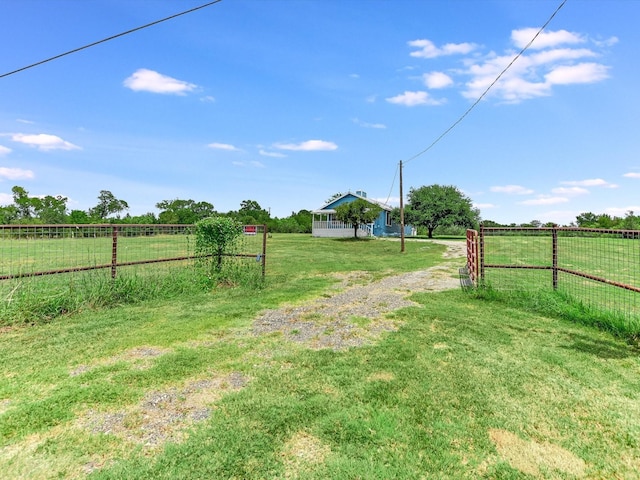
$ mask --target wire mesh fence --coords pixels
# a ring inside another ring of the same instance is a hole
[[[529,228],[481,227],[477,242],[479,252],[477,264],[473,264],[473,257],[469,255],[467,269],[479,273],[476,281],[500,290],[527,290],[552,289],[566,294],[586,305],[599,310],[614,312],[628,318],[640,318],[640,231],[610,230],[561,227]],[[474,238],[474,233],[469,233],[468,243]]]
[[[63,291],[77,288],[78,283],[102,282],[125,275],[134,275],[138,278],[156,281],[162,276],[171,278],[179,269],[191,269],[197,274],[195,267],[201,257],[196,254],[195,225],[0,225],[0,297],[5,307],[19,296],[54,296]],[[266,256],[266,227],[261,225],[244,226],[242,236],[226,262],[251,271],[256,276],[264,277]]]

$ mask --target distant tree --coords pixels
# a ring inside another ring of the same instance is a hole
[[[596,224],[594,225],[598,228],[600,228],[609,229],[614,228],[616,221],[610,215],[606,214],[600,214],[602,215],[598,215]]]
[[[634,212],[630,210],[631,211],[627,211],[625,216],[621,223],[621,228],[625,230],[636,230],[640,229],[640,217],[634,215]]]
[[[82,210],[72,210],[69,214],[68,218],[68,222],[72,224],[89,224],[91,221],[91,219],[87,212]]]
[[[211,203],[205,202],[196,202],[191,199],[184,200],[182,199],[176,199],[172,200],[164,200],[156,204],[156,207],[161,210],[158,219],[159,223],[166,224],[192,224],[198,221],[215,215],[214,207]]]
[[[148,225],[157,223],[157,218],[153,212],[148,212],[141,215],[134,216],[130,216],[128,213],[123,219],[123,223],[132,224],[141,224]]]
[[[34,215],[34,201],[33,197],[30,197],[28,191],[20,186],[14,186],[12,189],[14,204],[16,208],[17,214],[19,220],[27,220],[31,219]]]
[[[7,225],[15,222],[18,218],[18,210],[15,205],[4,206],[0,207],[0,224]]]
[[[67,219],[67,209],[66,204],[69,198],[58,195],[56,196],[47,195],[46,197],[34,199],[38,201],[33,202],[35,215],[39,218],[42,223],[47,224],[59,224],[64,223]]]
[[[303,209],[294,214],[292,211],[291,219],[292,217],[300,227],[299,232],[302,233],[312,233],[312,220],[313,216],[311,212],[308,210]]]
[[[502,227],[503,225],[497,222],[490,220],[482,220],[482,225],[486,227]]]
[[[107,219],[110,215],[117,214],[125,210],[128,210],[129,207],[126,201],[118,199],[108,190],[101,190],[98,196],[98,204],[89,210],[89,215],[94,218],[100,220]]]
[[[451,226],[455,225],[470,228],[475,228],[479,221],[479,210],[473,207],[472,201],[454,186],[444,186],[435,184],[428,186],[423,186],[417,189],[411,188],[408,197],[407,207],[405,209],[405,223],[420,227],[426,227],[429,238],[433,238],[433,231],[440,225]]]
[[[534,220],[531,221],[527,223],[524,223],[520,224],[520,227],[529,228],[539,228],[542,226],[542,222],[534,219]]]
[[[381,207],[365,200],[360,198],[356,199],[356,200],[346,203],[340,205],[335,208],[336,213],[335,214],[336,219],[343,222],[352,224],[354,229],[354,238],[358,238],[357,235],[358,229],[361,224],[367,224],[373,222],[377,217],[381,211]]]
[[[585,212],[580,214],[576,218],[576,222],[578,227],[585,228],[595,228],[598,221],[597,215],[591,212]]]
[[[330,203],[334,200],[340,197],[345,194],[340,192],[336,192],[330,197],[326,200],[325,199],[325,204],[329,204]]]
[[[269,212],[261,207],[257,201],[253,200],[243,200],[241,203],[240,208],[236,214],[236,218],[243,224],[266,224],[270,221],[270,216]]]

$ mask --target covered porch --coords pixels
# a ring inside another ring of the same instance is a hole
[[[316,211],[312,212],[313,217],[312,224],[312,237],[338,238],[344,238],[353,237],[354,233],[354,228],[353,224],[335,220],[335,210],[331,211]],[[358,237],[368,237],[373,236],[373,230],[374,224],[358,225]]]

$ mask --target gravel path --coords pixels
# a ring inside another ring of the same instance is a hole
[[[416,305],[406,297],[415,292],[437,291],[456,288],[461,284],[457,272],[463,261],[466,245],[462,242],[433,240],[448,247],[443,256],[447,261],[430,269],[391,276],[374,282],[366,272],[354,272],[337,277],[342,280],[336,287],[336,293],[299,306],[268,310],[256,319],[250,333],[256,336],[279,333],[286,339],[312,349],[327,348],[341,350],[374,342],[385,332],[396,330],[400,324],[389,313],[400,308]],[[139,403],[117,411],[103,412],[89,410],[80,415],[76,422],[78,427],[97,433],[116,435],[134,445],[140,445],[145,450],[159,448],[168,441],[181,442],[187,434],[186,428],[209,417],[213,403],[226,393],[243,388],[250,380],[238,371],[219,377],[213,372],[209,377],[159,391],[149,392]],[[155,358],[167,353],[166,349],[141,345],[101,363],[107,365],[117,361],[128,361],[137,369],[149,368]],[[93,368],[87,365],[80,365],[70,371],[71,376],[83,375]],[[84,467],[84,474],[101,468],[104,461],[87,463]],[[6,406],[0,403],[0,412]]]
[[[350,286],[336,294],[298,306],[265,311],[253,324],[252,332],[255,336],[279,332],[287,339],[315,349],[328,348],[339,350],[374,342],[381,334],[398,329],[398,322],[388,314],[398,309],[414,305],[407,297],[416,292],[440,291],[459,287],[460,283],[457,270],[462,264],[461,260],[466,254],[466,246],[464,242],[455,241],[431,240],[432,242],[446,245],[447,249],[443,257],[449,261],[426,270],[411,272],[384,278],[364,285]],[[356,272],[343,279],[342,288],[354,280],[361,281],[367,278],[361,273]]]

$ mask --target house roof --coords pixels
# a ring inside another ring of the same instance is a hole
[[[349,196],[365,200],[366,201],[379,206],[384,210],[392,212],[393,208],[386,204],[356,193],[351,192],[347,192],[331,200],[331,201],[320,208],[312,211],[312,213],[322,214],[326,214],[335,213],[335,208],[331,206],[344,198]]]

